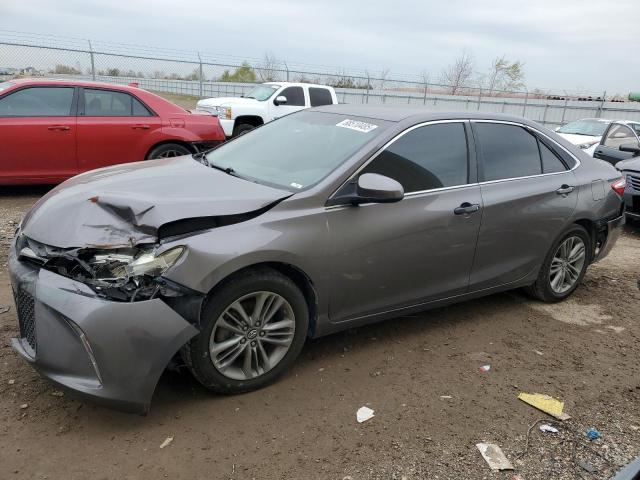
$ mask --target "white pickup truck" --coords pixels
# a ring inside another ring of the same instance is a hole
[[[303,83],[275,82],[267,82],[257,86],[241,97],[228,97],[203,99],[197,102],[196,110],[201,110],[209,112],[218,116],[220,123],[227,137],[236,136],[254,128],[284,115],[307,108],[338,103],[336,93],[332,87],[322,85]]]

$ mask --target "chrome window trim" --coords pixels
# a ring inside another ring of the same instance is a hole
[[[548,135],[534,127],[521,123],[510,121],[495,120],[471,119],[470,123],[487,123],[504,124],[516,126],[523,128],[526,130],[531,130],[545,137],[556,146],[563,150],[575,160],[576,164],[571,168],[561,172],[554,172],[525,176],[479,182],[480,185],[497,183],[522,179],[527,179],[561,174],[574,171],[576,169],[581,165],[581,162],[575,155],[562,145],[557,142]]]
[[[341,188],[359,174],[364,168],[387,148],[401,137],[415,129],[425,126],[446,123],[491,123],[511,125],[520,127],[526,130],[531,130],[544,137],[567,153],[576,162],[572,168],[559,172],[543,173],[534,175],[463,184],[454,186],[405,193],[404,197],[410,197],[432,193],[436,193],[456,189],[472,186],[485,185],[534,178],[564,174],[575,170],[581,165],[581,161],[569,150],[545,133],[529,125],[512,121],[484,119],[462,119],[435,120],[419,123],[401,132],[382,146],[346,180],[338,187],[334,190],[328,198],[332,198]],[[333,205],[331,206],[325,206],[325,211],[334,210],[339,208],[350,207],[350,205]],[[372,204],[362,204],[359,206],[374,205]]]

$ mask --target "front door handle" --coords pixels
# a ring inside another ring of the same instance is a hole
[[[468,202],[464,202],[458,207],[454,209],[454,214],[459,215],[468,214],[476,212],[480,209],[480,205],[478,204],[472,204]]]
[[[561,187],[556,190],[556,193],[560,195],[567,195],[572,192],[573,192],[574,188],[574,186],[570,186],[566,184],[563,184]]]
[[[48,130],[57,130],[66,131],[70,130],[70,127],[65,125],[53,125],[48,127]]]
[[[146,124],[137,124],[130,127],[133,129],[142,129],[146,130],[150,128],[150,126]]]

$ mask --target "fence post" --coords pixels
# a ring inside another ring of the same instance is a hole
[[[482,98],[482,87],[480,87],[479,90],[478,100],[477,107],[478,112],[480,109]]]
[[[568,102],[568,96],[566,90],[565,93],[565,100],[563,108],[562,116],[561,120],[561,124],[564,124],[566,111]]]
[[[606,91],[604,91],[603,94],[602,99],[598,108],[598,110],[596,116],[597,118],[601,118],[605,100],[606,96]]]
[[[286,71],[286,81],[289,82],[289,72],[290,74],[286,61],[283,61]]]
[[[92,80],[95,81],[96,77],[95,67],[94,56],[94,51],[93,53],[92,45],[90,39],[88,39],[89,50],[90,56],[91,68]]]
[[[197,52],[199,63],[199,76],[198,74],[199,80],[199,98],[203,98],[203,66],[200,54],[201,53]]]
[[[366,102],[368,105],[369,101],[369,91],[371,87],[370,80],[370,78],[368,74],[367,75],[367,81],[366,90],[367,88],[366,97]]]
[[[528,101],[528,90],[526,91],[525,100],[524,102],[522,116],[525,117],[525,114]]]
[[[427,94],[428,88],[428,82],[425,82],[424,94],[423,99],[423,105],[426,105]]]

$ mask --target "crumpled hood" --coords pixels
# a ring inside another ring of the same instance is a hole
[[[229,106],[238,105],[247,105],[251,104],[258,105],[262,103],[257,100],[252,98],[234,97],[219,97],[215,98],[212,98],[200,100],[197,103],[197,107]]]
[[[63,248],[100,247],[107,248],[157,242],[159,228],[167,223],[192,218],[209,218],[250,213],[264,208],[292,194],[288,192],[241,179],[201,164],[190,156],[173,158],[117,165],[81,174],[61,184],[40,199],[22,221],[22,232],[28,237],[47,245]]]
[[[634,157],[626,160],[623,160],[617,163],[616,163],[615,167],[619,170],[628,170],[640,172],[640,157]]]
[[[569,134],[557,132],[557,134],[564,138],[568,141],[575,145],[585,144],[590,144],[595,142],[599,142],[601,140],[601,136],[594,136],[573,134]]]

